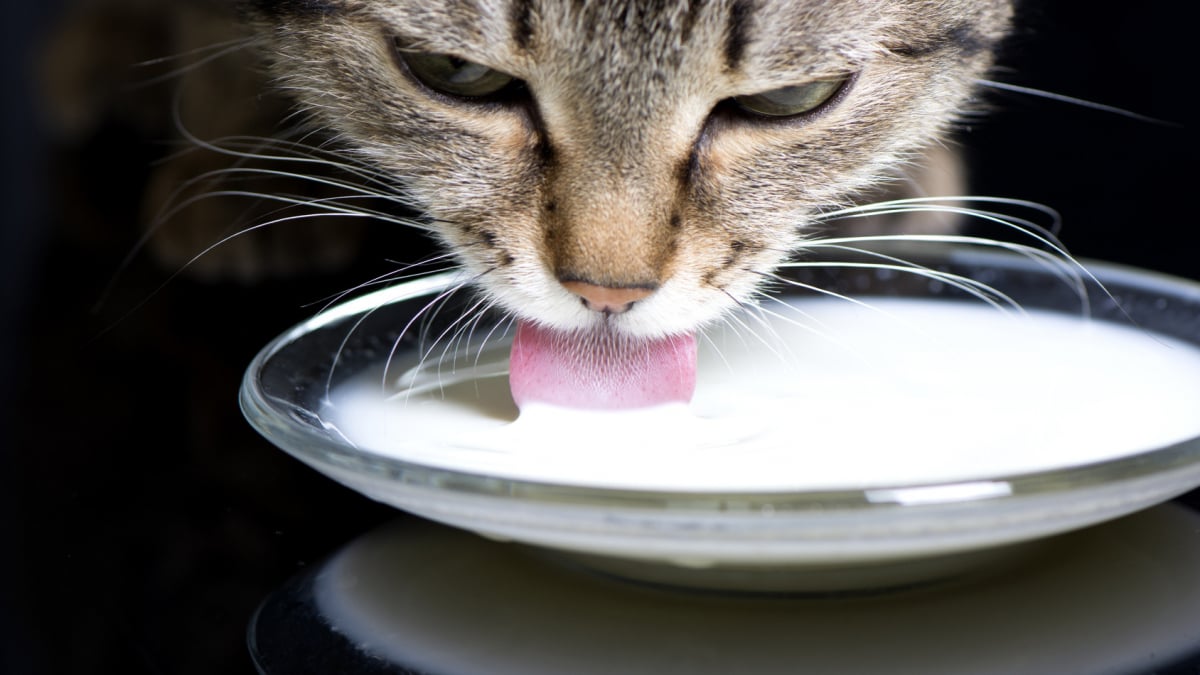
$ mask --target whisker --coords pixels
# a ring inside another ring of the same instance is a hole
[[[415,324],[427,325],[432,316],[436,316],[449,300],[453,296],[464,288],[474,284],[494,269],[488,269],[468,279],[465,279],[440,293],[411,317],[399,333],[385,361],[381,385],[386,389],[390,369],[401,340]],[[423,334],[418,337],[417,351],[420,355],[417,364],[406,372],[406,375],[415,375],[421,372],[430,354],[430,350],[425,347],[425,339]],[[440,340],[440,336],[435,340],[434,345]],[[410,386],[407,390],[411,395],[412,390]],[[454,323],[461,320],[461,315]]]
[[[777,320],[805,331],[824,341],[829,344],[844,349],[848,346],[844,339],[840,339],[838,335],[828,330],[824,330],[804,321],[800,321],[783,313],[770,310],[764,307],[763,311]],[[826,324],[798,307],[775,295],[765,294],[765,298],[776,303],[825,329],[829,328]],[[849,353],[861,362],[864,358],[858,349],[850,348]],[[911,322],[904,320],[902,324],[911,327]],[[873,307],[877,311],[888,314]]]
[[[101,337],[146,305],[192,265],[216,248],[253,231],[288,221],[327,217],[331,214],[299,214],[249,226],[224,237],[200,251],[185,262],[150,291],[132,307],[125,312],[108,326],[100,331],[96,337]],[[115,287],[117,281],[115,277],[106,286],[99,299],[93,306],[92,311],[99,311]],[[124,265],[132,261],[132,256],[127,256]],[[356,214],[340,214],[352,216]]]
[[[225,197],[244,197],[279,203],[292,206],[316,207],[325,213],[300,214],[310,216],[328,215],[372,218],[385,222],[421,230],[430,231],[429,227],[416,221],[400,218],[372,209],[340,204],[337,197],[315,199],[281,193],[264,193],[252,191],[229,189],[209,192],[190,198],[171,211],[168,217],[201,200]],[[252,226],[256,229],[265,223],[260,223]],[[282,222],[286,219],[271,222]]]
[[[502,339],[507,336],[512,326],[518,320],[515,315],[506,312],[504,317],[493,325],[485,335],[475,356],[475,364],[477,367],[488,342],[494,337],[495,333],[503,327],[499,339]],[[491,309],[491,305],[486,309]]]
[[[801,321],[765,307],[760,308],[764,313],[785,323],[812,333],[821,337],[832,340],[832,336],[816,326],[827,327],[824,323],[808,312],[774,294],[759,291],[759,295],[764,299],[783,306],[795,314],[808,321]]]
[[[764,278],[790,286],[845,301],[871,311],[876,312],[898,321],[903,320],[886,311],[857,298],[815,285],[802,282],[773,273],[754,270],[746,270]]]
[[[1057,232],[1061,229],[1062,215],[1055,209],[1033,201],[1012,198],[966,195],[941,197],[916,197],[876,202],[840,208],[834,211],[821,214],[817,219],[822,222],[848,217],[860,217],[898,213],[923,212],[951,213],[979,218],[1030,234],[1021,228],[1027,228],[1045,239],[1047,244],[1062,248],[1062,242],[1057,239]],[[1049,217],[1052,224],[1048,227],[1040,225],[1028,219],[1008,214],[962,206],[946,202],[990,203],[1031,209]]]
[[[746,322],[741,319],[741,315],[736,313],[727,314],[727,321],[741,329],[734,332],[744,340],[744,335],[747,334],[760,343],[775,356],[781,360],[784,360],[783,355],[768,341],[755,330],[750,327]]]
[[[1155,118],[1118,107],[1057,93],[1025,86],[984,79],[975,79],[977,84],[990,88],[1033,96],[1109,113],[1152,124],[1177,128],[1183,128],[1181,124]]]
[[[1080,301],[1081,313],[1086,316],[1091,314],[1091,301],[1085,285],[1085,278],[1103,287],[1089,270],[1063,250],[1059,255],[1036,248],[1016,243],[964,235],[868,235],[860,237],[831,238],[806,242],[805,247],[813,249],[825,247],[844,248],[860,253],[871,255],[905,265],[929,269],[908,261],[865,248],[846,245],[892,241],[947,243],[996,248],[1018,253],[1036,262],[1069,286]]]
[[[850,269],[885,270],[906,273],[945,283],[975,297],[998,310],[1006,312],[1011,309],[1025,315],[1025,310],[1016,300],[986,284],[965,276],[917,265],[907,264],[807,261],[799,261],[781,264],[782,268],[827,268]]]
[[[169,56],[142,61],[133,65],[144,68],[179,61],[196,56],[200,58],[167,72],[126,85],[126,90],[131,92],[150,87],[179,77],[186,73],[204,66],[228,55],[245,49],[253,44],[257,40],[252,37],[245,37],[211,44]]]
[[[349,328],[337,347],[334,351],[333,356],[325,382],[325,400],[331,400],[332,394],[334,375],[341,361],[347,345],[353,335],[363,323],[373,314],[385,305],[380,304],[362,313]]]
[[[205,147],[189,147],[183,152],[192,152],[202,148],[235,158],[241,162],[252,160],[294,164],[316,165],[336,169],[365,180],[389,193],[395,192],[398,186],[390,174],[347,153],[324,149],[301,142],[269,137],[231,136],[208,141]],[[275,153],[286,152],[291,154],[264,154],[266,148],[272,148]]]
[[[1008,249],[1034,259],[1071,286],[1081,302],[1083,314],[1090,315],[1090,297],[1085,286],[1085,280],[1097,285],[1108,298],[1116,300],[1091,272],[1068,252],[1056,233],[1061,224],[1061,216],[1054,209],[1031,201],[998,197],[963,196],[940,198],[916,198],[891,201],[846,208],[822,215],[822,220],[890,213],[930,210],[955,213],[997,224],[1028,237],[1049,251],[1045,251],[1016,243],[963,235],[874,235],[856,238],[851,237],[818,239],[805,243],[810,247],[820,246],[820,242],[857,244],[869,241],[936,241]],[[1052,219],[1052,226],[1048,228],[1021,217],[1009,214],[944,204],[946,200],[983,202],[1009,205],[1032,209],[1047,215]]]
[[[441,355],[437,360],[438,375],[440,382],[442,366],[449,362],[452,376],[457,370],[458,352],[462,338],[480,307],[485,306],[488,301],[484,298],[477,298],[473,304],[460,312],[458,317],[451,322],[434,341],[429,350],[431,354],[438,343],[445,339]],[[447,355],[455,355],[448,359]]]
[[[155,216],[154,229],[162,225],[183,210],[203,199],[234,196],[254,197],[260,200],[279,201],[284,197],[290,197],[289,203],[316,204],[335,202],[342,203],[354,199],[379,199],[413,209],[416,205],[400,193],[375,191],[358,184],[334,178],[258,167],[242,167],[238,166],[213,170],[194,176],[177,187],[165,202],[165,210]],[[252,178],[275,177],[342,189],[347,194],[318,198],[310,198],[291,195],[229,190],[214,190],[193,196],[181,202],[179,198],[184,192],[205,183],[215,183],[232,178]],[[376,216],[382,220],[390,220],[414,227],[421,228],[418,220],[399,221],[390,213],[347,203],[344,207]]]
[[[318,310],[318,314],[327,310],[353,294],[374,286],[397,283],[441,273],[449,272],[459,268],[458,264],[446,267],[428,269],[418,272],[409,272],[410,270],[431,265],[444,259],[452,257],[452,254],[443,254],[405,265],[398,269],[389,271],[369,280],[360,283],[340,292],[305,305],[307,307],[322,303],[322,308]]]

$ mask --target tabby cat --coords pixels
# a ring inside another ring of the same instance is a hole
[[[249,279],[346,261],[362,220],[327,216],[391,213],[385,202],[424,215],[416,224],[440,238],[490,303],[522,319],[561,330],[598,328],[645,338],[690,332],[739,305],[751,303],[778,263],[824,232],[844,207],[889,196],[962,194],[957,162],[942,140],[955,121],[979,109],[972,95],[1009,26],[1013,0],[441,0],[98,0],[80,3],[50,50],[47,83],[64,129],[79,129],[103,107],[98,91],[134,91],[118,111],[147,137],[159,139],[175,124],[206,151],[179,152],[156,164],[147,190],[146,211],[157,231],[148,245],[169,268]],[[116,61],[124,56],[169,66],[164,77],[139,69],[135,87],[96,85],[128,75]],[[925,214],[909,221],[855,219],[856,232],[946,226]],[[217,197],[241,191],[268,196],[265,207]],[[280,203],[304,202],[314,219],[274,211]],[[122,46],[120,54],[94,46],[100,40]],[[278,132],[299,120],[290,139]],[[241,180],[252,173],[260,180],[249,188]]]
[[[1012,12],[1010,0],[618,0],[607,2],[552,0],[251,0],[243,6],[277,85],[297,99],[319,126],[332,131],[352,161],[371,168],[368,177],[421,210],[431,231],[442,240],[490,301],[516,317],[564,331],[601,329],[651,338],[692,331],[753,297],[775,266],[798,250],[829,213],[856,202],[938,149],[943,134],[972,104],[973,89],[993,62],[994,48],[1006,33]]]

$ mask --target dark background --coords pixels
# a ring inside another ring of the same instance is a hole
[[[157,292],[168,273],[140,256],[118,276],[114,293],[97,313],[92,309],[137,237],[137,204],[147,170],[165,149],[116,120],[69,144],[55,140],[32,76],[37,46],[66,2],[9,2],[3,26],[3,197],[0,208],[0,486],[0,673],[251,673],[243,638],[247,618],[265,594],[360,533],[395,514],[302,467],[252,432],[236,408],[236,394],[242,370],[263,343],[314,311],[310,304],[386,269],[386,260],[412,257],[385,232],[377,233],[352,272],[319,274],[249,286],[175,278]],[[1054,0],[1030,5],[1005,56],[1001,79],[1137,111],[1183,126],[1155,125],[1077,106],[1006,93],[989,95],[998,110],[961,135],[974,169],[974,193],[1025,198],[1053,206],[1064,215],[1063,239],[1074,253],[1200,279],[1195,209],[1194,127],[1195,39],[1182,2],[1155,0],[1140,3]]]

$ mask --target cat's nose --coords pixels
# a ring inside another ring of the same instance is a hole
[[[607,314],[618,314],[629,310],[634,303],[647,297],[653,293],[655,288],[646,286],[613,287],[594,284],[588,282],[571,280],[560,282],[566,289],[581,298],[583,303],[588,309]]]

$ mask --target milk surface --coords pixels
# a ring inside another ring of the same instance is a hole
[[[362,450],[421,464],[513,479],[597,487],[681,491],[785,491],[849,489],[974,480],[1057,469],[1130,455],[1200,436],[1200,349],[1136,328],[1051,312],[1001,312],[984,304],[871,298],[863,305],[832,299],[807,299],[769,308],[772,314],[742,320],[748,328],[717,328],[701,337],[697,387],[693,402],[632,411],[592,412],[531,405],[518,413],[509,396],[503,349],[460,357],[456,364],[425,362],[408,392],[374,373],[333,390],[321,414],[324,422]]]

